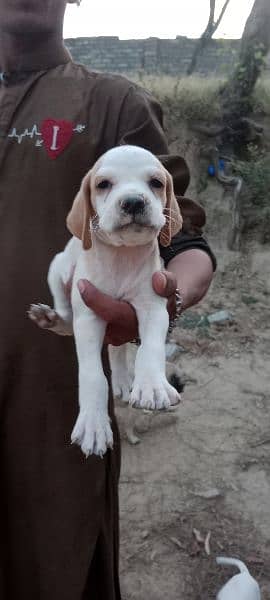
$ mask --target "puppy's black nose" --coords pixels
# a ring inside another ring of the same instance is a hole
[[[143,213],[145,205],[145,201],[143,197],[139,196],[129,196],[122,201],[121,206],[122,210],[127,214],[133,215],[141,213]]]

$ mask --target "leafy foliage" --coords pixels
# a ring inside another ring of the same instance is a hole
[[[242,177],[247,188],[250,200],[255,205],[259,205],[263,207],[270,206],[270,155],[264,151],[260,150],[257,146],[250,144],[248,148],[248,160],[244,161],[236,160],[233,163],[234,172]]]

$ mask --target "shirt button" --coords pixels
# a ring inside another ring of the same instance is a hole
[[[8,81],[8,75],[4,72],[0,72],[0,83],[5,84],[3,85],[7,85]]]

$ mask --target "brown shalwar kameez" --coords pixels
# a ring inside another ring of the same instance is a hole
[[[161,116],[159,106],[143,92],[124,78],[93,73],[73,63],[65,50],[52,61],[34,66],[33,71],[3,74],[0,85],[0,286],[1,302],[0,325],[0,471],[0,599],[6,600],[119,600],[118,563],[118,503],[117,488],[120,460],[120,445],[111,402],[110,407],[114,432],[114,450],[108,452],[103,460],[94,456],[85,459],[79,448],[70,445],[70,434],[77,415],[77,365],[73,340],[42,332],[28,320],[27,310],[31,302],[51,303],[46,277],[49,264],[54,254],[62,249],[70,236],[64,224],[66,217],[84,174],[104,151],[120,143],[130,143],[144,146],[159,155],[166,155],[168,151],[160,122]],[[200,247],[211,253],[206,243],[200,235],[178,237],[164,256],[166,260],[189,247]],[[172,160],[171,169],[174,175],[177,192],[184,193],[188,182],[188,174],[184,161]],[[194,220],[203,222],[203,210],[190,204]],[[104,368],[107,376],[109,372],[106,356],[104,352]]]

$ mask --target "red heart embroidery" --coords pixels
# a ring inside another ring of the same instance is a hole
[[[68,121],[62,120],[47,119],[42,122],[41,127],[41,133],[45,148],[48,154],[51,159],[55,159],[67,146],[72,138],[73,132],[74,123]]]

